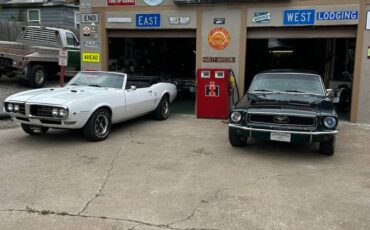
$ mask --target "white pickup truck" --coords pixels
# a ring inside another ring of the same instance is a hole
[[[60,69],[58,62],[59,51],[63,49],[68,51],[68,62],[66,74],[68,76],[73,76],[76,72],[80,70],[80,49],[79,42],[73,32],[63,29],[47,27],[33,26],[22,26],[21,30],[16,42],[0,41],[0,76],[5,75],[9,77],[17,77],[33,88],[42,88],[46,82],[48,77],[57,75]]]

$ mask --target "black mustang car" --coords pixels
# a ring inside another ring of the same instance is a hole
[[[335,150],[335,140],[337,132],[336,128],[338,123],[338,119],[332,103],[325,88],[321,76],[315,73],[306,71],[282,70],[272,70],[257,74],[254,78],[247,94],[239,100],[230,113],[229,122],[229,141],[232,146],[245,146],[249,137],[262,140],[302,143],[307,143],[320,142],[319,152],[323,154],[333,155]]]

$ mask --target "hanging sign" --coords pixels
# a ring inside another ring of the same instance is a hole
[[[83,35],[86,36],[90,36],[91,35],[91,31],[90,27],[86,26],[84,27],[83,28]]]
[[[214,18],[213,21],[213,23],[217,25],[221,25],[225,24],[225,20],[226,22],[225,18]]]
[[[82,61],[85,62],[99,63],[100,61],[100,53],[91,53],[86,52],[82,53]]]
[[[116,6],[131,5],[135,5],[135,0],[107,0],[107,5],[110,6]]]
[[[255,23],[270,23],[271,19],[271,13],[269,12],[255,12],[254,15],[253,19],[252,17],[252,22]]]
[[[137,14],[136,17],[136,27],[143,28],[147,28],[160,27],[160,22],[161,24],[160,18],[160,14]]]
[[[90,22],[98,23],[99,21],[99,14],[95,13],[94,14],[90,13],[85,13],[87,14],[82,14],[81,17],[81,22],[84,23],[92,23]]]
[[[208,42],[210,46],[211,47],[216,50],[222,50],[226,48],[230,42],[230,35],[228,31],[224,28],[220,27],[217,27],[210,31],[209,35],[208,36]]]
[[[315,21],[315,10],[313,9],[304,9],[300,10],[285,10],[283,13],[284,19],[283,21],[284,25],[314,25]]]
[[[144,1],[147,5],[154,6],[161,4],[163,1],[164,0],[144,0]]]
[[[317,12],[317,20],[357,20],[359,17],[359,12],[357,11],[323,11],[321,12]]]
[[[173,25],[184,25],[189,24],[190,20],[190,17],[186,16],[182,16],[180,17],[169,17],[169,23]]]
[[[202,58],[203,62],[210,63],[235,63],[236,59],[236,57],[204,57]]]

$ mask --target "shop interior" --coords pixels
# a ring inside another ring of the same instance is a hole
[[[354,67],[355,48],[356,38],[311,38],[309,39],[247,39],[247,46],[246,72],[245,87],[246,92],[252,80],[254,75],[262,71],[272,69],[303,69],[315,71],[320,74],[323,78],[326,88],[335,90],[332,96],[333,103],[336,97],[335,103],[336,109],[342,118],[347,119],[350,108],[351,91]]]
[[[195,38],[133,38],[109,38],[109,71],[125,72],[130,75],[145,76],[158,76],[164,82],[173,82],[177,87],[178,91],[178,95],[175,102],[172,107],[172,112],[179,113],[194,114],[195,106],[195,64],[196,56],[195,52],[196,42]]]

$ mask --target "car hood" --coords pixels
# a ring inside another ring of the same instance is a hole
[[[316,112],[324,110],[334,110],[333,106],[330,100],[325,96],[307,94],[295,93],[260,93],[256,94],[248,94],[243,97],[237,104],[234,108],[257,109],[273,109],[296,110],[300,110],[305,111]]]
[[[107,93],[107,91],[114,90],[114,89],[105,88],[101,88],[81,86],[68,86],[63,88],[50,88],[31,90],[15,94],[7,98],[5,101],[14,101],[31,103],[48,104],[62,105],[68,102],[73,100],[77,100],[94,95],[95,96],[100,94]]]

